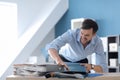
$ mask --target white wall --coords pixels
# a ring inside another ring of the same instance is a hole
[[[15,57],[14,61],[11,62],[11,66],[10,64],[6,71],[2,76],[0,79],[3,80],[4,80],[6,76],[12,74],[13,70],[13,64],[18,63],[24,63],[24,62],[31,54],[34,55],[38,55],[39,57],[39,48],[43,46],[54,38],[54,27],[55,25],[67,10],[68,8],[68,0],[50,0],[52,1],[46,0],[0,0],[0,1],[4,1],[17,3],[18,7],[18,37],[23,41],[22,43],[25,43],[22,45],[21,46],[21,40],[19,44],[18,42],[17,50],[16,48],[14,49]],[[19,50],[18,48],[19,46],[20,48]],[[43,1],[44,3],[44,4],[42,3]],[[49,37],[44,37],[47,36]],[[11,54],[10,52],[9,54]],[[43,42],[44,41],[46,42]]]
[[[32,54],[31,56],[36,56],[37,58],[37,63],[39,64],[46,63],[45,60],[45,55],[44,57],[42,50],[41,52],[41,48],[45,48],[46,44],[52,41],[55,37],[55,29],[53,28],[49,33],[39,45]]]

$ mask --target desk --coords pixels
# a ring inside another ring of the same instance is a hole
[[[101,76],[94,77],[82,79],[78,79],[68,78],[47,78],[47,79],[43,77],[31,77],[25,76],[27,77],[23,76],[18,76],[12,75],[7,77],[6,80],[120,80],[120,73],[106,73]]]

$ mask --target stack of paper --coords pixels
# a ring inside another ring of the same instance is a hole
[[[27,76],[42,76],[46,74],[48,72],[53,72],[54,71],[55,72],[59,72],[64,71],[64,67],[63,66],[59,66],[55,64],[38,64],[40,65],[36,64],[17,64],[13,65],[14,67],[14,75],[18,75]]]

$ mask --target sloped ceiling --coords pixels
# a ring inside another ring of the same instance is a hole
[[[59,20],[64,14],[68,9],[68,0],[28,0],[30,1],[26,0],[8,0],[9,3],[10,2],[14,2],[18,4],[18,26],[19,36],[19,40],[15,47],[13,53],[14,51],[15,55],[11,57],[14,58],[13,61],[9,61],[9,64],[7,68],[6,66],[6,70],[5,72],[1,77],[0,79],[3,80],[5,80],[6,76],[13,74],[13,67],[12,69],[13,64],[18,63],[24,63],[24,62],[28,56],[29,57],[31,54],[42,41],[49,32]],[[8,1],[7,0],[3,0],[6,1]]]

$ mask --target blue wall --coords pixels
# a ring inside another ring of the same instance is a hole
[[[68,29],[69,29],[71,24],[70,23],[71,19],[76,18],[82,18],[80,17],[88,18],[92,18],[96,20],[99,26],[99,28],[98,35],[102,37],[104,36],[111,35],[116,35],[120,34],[120,0],[69,0],[69,9],[66,13],[56,25],[56,37],[60,35]]]

